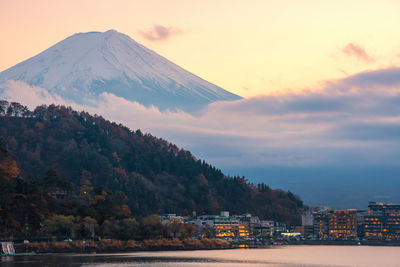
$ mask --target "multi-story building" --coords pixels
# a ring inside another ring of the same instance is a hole
[[[365,234],[364,231],[364,217],[368,215],[368,211],[366,210],[357,210],[357,235],[359,238],[363,238]]]
[[[368,208],[368,214],[364,216],[364,237],[370,239],[400,239],[400,204],[386,204],[374,202],[370,202]]]
[[[229,213],[225,211],[221,212],[221,216],[213,215],[208,215],[200,216],[192,223],[198,227],[198,228],[202,228],[207,227],[213,230],[215,237],[237,237],[239,230],[239,222],[237,219],[229,217]]]
[[[302,222],[302,226],[313,226],[313,220],[314,218],[311,210],[309,209],[308,209],[304,211],[301,216]]]
[[[357,238],[357,212],[354,208],[350,210],[333,210],[328,213],[328,232],[330,238]]]
[[[252,216],[251,214],[247,213],[248,214],[238,215],[233,215],[231,218],[239,221],[239,227],[238,236],[241,237],[245,237],[250,235],[254,235],[254,232],[256,228],[260,225],[260,220],[258,216]]]
[[[249,232],[249,227],[247,225],[239,224],[238,228],[238,232],[237,236],[240,237],[248,237],[250,233]]]
[[[289,232],[288,231],[286,224],[281,222],[275,222],[274,227],[274,235],[279,236],[281,236],[281,233]]]
[[[319,238],[327,238],[328,236],[329,219],[328,217],[329,211],[326,209],[318,211],[317,211],[313,213],[313,230],[314,236],[318,237]]]
[[[292,230],[293,232],[297,232],[301,234],[304,237],[309,237],[313,236],[313,232],[314,228],[313,223],[314,225],[314,217],[311,209],[307,209],[303,211],[301,215],[301,219],[302,223],[301,226],[295,226]]]
[[[260,221],[260,223],[254,226],[253,231],[253,235],[257,237],[272,237],[274,233],[275,229],[274,225],[275,225],[274,221]]]

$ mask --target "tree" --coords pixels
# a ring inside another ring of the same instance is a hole
[[[45,174],[43,178],[44,186],[47,188],[53,187],[57,186],[59,179],[57,172],[53,169],[49,169]]]
[[[7,109],[9,105],[8,101],[2,100],[0,100],[0,115],[4,116],[6,113]]]
[[[157,215],[150,215],[142,219],[141,228],[141,235],[143,239],[151,239],[156,238],[162,236],[162,229],[161,218]]]
[[[130,240],[136,240],[140,237],[140,233],[139,224],[134,218],[125,218],[127,219],[123,219],[122,222],[123,229],[121,232],[121,239]]]
[[[91,233],[91,238],[94,239],[95,235],[95,230],[97,229],[98,225],[97,221],[94,219],[88,216],[86,216],[83,220],[83,224],[86,230]]]
[[[184,234],[184,229],[185,231],[184,225],[180,220],[176,220],[172,219],[174,220],[170,220],[165,224],[165,228],[167,237],[173,238],[182,237]]]
[[[54,215],[54,216],[49,218],[45,220],[43,224],[42,231],[48,235],[49,236],[61,236],[65,238],[70,237],[71,237],[74,225],[74,220],[75,220],[74,216]]]

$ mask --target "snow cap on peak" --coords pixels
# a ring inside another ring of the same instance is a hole
[[[192,110],[196,107],[201,107],[212,102],[222,100],[233,100],[240,99],[240,97],[206,81],[181,68],[160,55],[138,43],[128,36],[115,30],[109,30],[105,32],[95,32],[77,33],[56,44],[38,55],[0,73],[0,82],[10,80],[20,80],[32,85],[44,88],[76,103],[84,103],[85,99],[89,99],[100,96],[104,92],[149,106],[154,105],[161,109],[174,109]]]
[[[125,35],[113,29],[111,29],[103,32],[99,31],[81,32],[76,33],[69,37],[78,36],[85,36],[102,35],[106,36],[117,35]]]
[[[108,34],[121,34],[121,33],[113,29],[111,29],[105,32],[103,33]]]

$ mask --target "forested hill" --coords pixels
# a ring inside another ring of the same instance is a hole
[[[290,222],[296,221],[298,209],[302,207],[302,202],[290,192],[279,190],[273,190],[264,184],[254,185],[250,183],[243,177],[227,177],[219,170],[203,161],[197,159],[188,151],[183,150],[165,140],[143,133],[139,130],[133,131],[122,125],[108,121],[99,116],[73,110],[69,107],[51,105],[38,107],[32,111],[18,103],[0,102],[0,136],[4,147],[17,163],[21,179],[42,181],[49,170],[55,170],[55,175],[68,184],[68,198],[84,201],[95,201],[105,194],[118,194],[129,208],[132,216],[143,216],[156,213],[174,213],[183,214],[195,211],[199,214],[211,214],[228,209],[231,213],[238,214],[247,212],[258,215],[262,218]],[[60,212],[69,213],[65,210]]]

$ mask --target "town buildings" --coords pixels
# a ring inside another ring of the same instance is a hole
[[[278,235],[282,232],[287,232],[286,224],[267,220],[260,220],[259,217],[251,215],[251,214],[235,215],[230,216],[228,211],[224,211],[217,215],[204,215],[193,218],[187,219],[186,222],[195,225],[198,232],[203,233],[207,231],[211,232],[213,236],[220,238],[231,238],[246,239],[250,237],[269,238],[273,237],[274,235]],[[162,219],[174,218],[175,214],[174,216],[163,216]]]
[[[229,212],[224,211],[219,215],[206,215],[200,216],[195,219],[191,221],[198,229],[202,229],[207,228],[213,231],[213,235],[216,237],[236,237],[239,229],[239,222],[237,219],[229,217]]]
[[[364,216],[364,221],[363,226],[364,234],[365,238],[370,239],[399,239],[400,235],[400,204],[386,204],[374,202],[370,202],[368,208],[368,214]]]
[[[291,226],[291,233],[306,239],[354,240],[355,238],[366,239],[389,240],[400,240],[400,204],[386,204],[374,202],[370,202],[367,210],[358,210],[353,209],[341,210],[332,210],[326,207],[322,207],[305,210],[301,216],[302,220],[302,226]],[[190,223],[196,226],[197,231],[200,235],[207,232],[207,236],[213,236],[218,238],[237,239],[244,239],[259,238],[264,239],[284,237],[292,237],[284,223],[270,220],[262,220],[258,217],[250,214],[234,215],[230,215],[228,211],[224,211],[217,215],[206,215],[198,216],[194,213],[192,217],[184,217],[173,214],[161,215],[162,221],[171,220],[178,220],[185,223]]]

